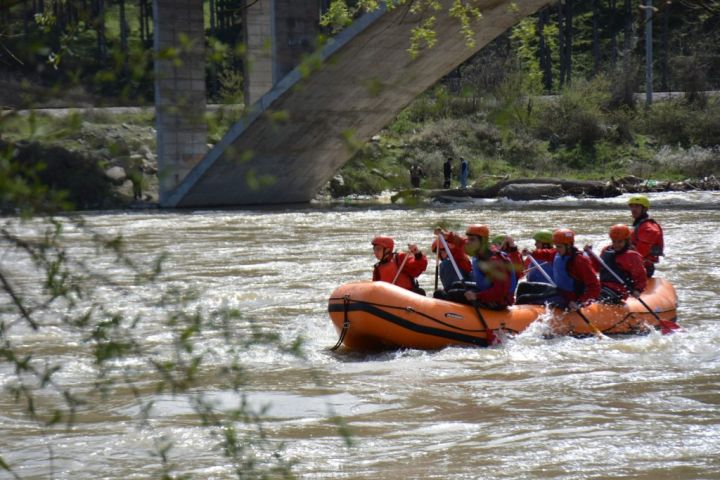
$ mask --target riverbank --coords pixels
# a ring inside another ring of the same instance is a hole
[[[448,96],[442,85],[418,98],[391,123],[364,145],[347,145],[358,151],[317,194],[319,200],[378,196],[391,190],[394,201],[409,202],[502,196],[514,199],[556,198],[565,195],[611,195],[630,191],[715,190],[720,176],[720,99],[708,96],[702,104],[689,103],[685,97],[674,97],[649,109],[623,110],[623,115],[599,108],[601,96],[588,101],[590,83],[567,92],[551,101],[517,97],[501,102],[498,97],[468,98]],[[79,209],[156,208],[159,187],[153,108],[132,108],[2,111],[2,139],[24,166],[41,167],[37,176],[54,190],[67,190],[72,204]],[[209,146],[218,141],[226,130],[243,115],[239,108],[215,107],[208,111]],[[449,158],[454,166],[453,185],[458,186],[456,174],[460,158],[466,158],[470,171],[468,189],[443,189],[443,163]],[[562,187],[569,182],[595,182],[602,193]],[[409,171],[414,165],[421,168],[420,189],[412,189]]]
[[[424,172],[419,184],[426,189],[442,189],[444,181],[443,165],[447,159],[451,160],[453,185],[457,185],[461,158],[466,159],[470,172],[468,185],[473,188],[486,188],[503,179],[551,177],[567,180],[593,180],[605,182],[631,176],[647,180],[649,185],[664,185],[713,176],[720,177],[720,99],[708,95],[699,100],[697,96],[672,97],[647,107],[635,103],[615,104],[613,86],[607,79],[599,78],[591,82],[579,82],[555,98],[529,97],[503,89],[477,97],[452,94],[448,87],[441,84],[414,101],[389,125],[358,150],[357,154],[342,168],[330,188],[334,195],[373,194],[388,190],[411,189],[410,170],[415,165]]]

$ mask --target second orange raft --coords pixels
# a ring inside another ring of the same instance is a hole
[[[348,349],[362,351],[374,351],[403,348],[434,350],[453,345],[468,346],[488,346],[488,337],[492,338],[495,332],[519,333],[547,312],[545,307],[537,305],[517,305],[501,311],[491,310],[422,296],[388,283],[367,281],[342,285],[333,292],[329,300],[328,311],[342,343]],[[593,335],[595,327],[605,334],[642,334],[659,327],[660,322],[676,322],[677,297],[674,287],[664,278],[652,278],[641,298],[654,314],[633,297],[621,305],[592,304],[582,309],[591,326],[576,313],[555,309],[547,322],[556,335],[586,336]]]

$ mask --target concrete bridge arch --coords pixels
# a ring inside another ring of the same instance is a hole
[[[308,202],[352,155],[346,143],[349,134],[355,142],[364,142],[388,123],[418,95],[521,19],[547,4],[549,0],[479,0],[477,4],[484,16],[475,26],[475,48],[468,48],[456,21],[447,15],[448,0],[442,0],[446,10],[436,13],[437,44],[413,59],[407,52],[411,30],[423,18],[403,8],[388,11],[383,8],[362,16],[317,52],[322,66],[308,75],[299,68],[290,69],[294,61],[292,47],[303,46],[296,38],[309,35],[309,21],[292,20],[292,5],[306,9],[297,17],[308,19],[318,1],[260,0],[254,4],[258,16],[248,18],[246,43],[256,57],[250,80],[250,98],[257,97],[248,115],[232,127],[214,147],[207,152],[205,126],[201,120],[205,108],[202,0],[155,0],[156,50],[161,53],[181,40],[187,46],[181,63],[172,59],[156,61],[156,101],[158,129],[158,152],[161,181],[161,205],[168,207],[226,206]],[[262,44],[265,37],[270,38],[270,48],[251,48]],[[291,26],[296,36],[287,34]]]

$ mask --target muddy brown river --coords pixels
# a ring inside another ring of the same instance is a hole
[[[532,328],[500,346],[487,349],[449,348],[437,352],[406,350],[366,356],[326,350],[338,340],[327,313],[327,299],[337,284],[369,278],[374,260],[369,240],[376,234],[392,235],[401,246],[413,241],[428,251],[434,226],[441,222],[459,229],[470,223],[488,223],[492,233],[512,234],[520,246],[532,246],[531,233],[540,228],[571,227],[580,243],[605,244],[609,225],[630,220],[624,197],[607,200],[562,199],[546,202],[481,201],[410,208],[382,205],[318,205],[270,209],[86,214],[86,221],[100,232],[122,232],[133,260],[147,263],[163,251],[169,254],[162,281],[151,286],[122,279],[122,296],[113,288],[98,289],[95,300],[128,314],[161,315],[163,306],[149,304],[146,299],[177,287],[201,292],[194,305],[206,311],[224,305],[236,308],[262,328],[278,332],[284,341],[304,337],[304,359],[262,344],[248,348],[241,357],[250,381],[244,390],[251,405],[266,405],[265,429],[270,441],[284,443],[284,455],[297,461],[292,470],[299,478],[532,479],[720,479],[720,194],[700,192],[652,195],[652,214],[665,228],[666,254],[655,273],[672,281],[679,295],[679,322],[685,328],[677,334],[600,339],[545,338],[540,328]],[[87,479],[112,478],[135,479],[160,477],[160,461],[150,453],[160,438],[173,438],[171,457],[176,473],[204,479],[235,478],[232,464],[213,448],[214,442],[197,423],[184,396],[156,395],[150,428],[139,425],[135,399],[127,389],[118,388],[83,411],[74,427],[47,429],[30,420],[5,389],[0,398],[0,457],[23,478]],[[39,333],[17,327],[7,331],[15,344],[63,366],[59,381],[80,390],[92,388],[95,365],[60,322],[54,322],[52,310],[44,320],[52,326]],[[139,331],[157,350],[172,349],[171,336],[149,321]],[[222,408],[238,400],[209,377],[200,389]],[[5,252],[0,261],[21,282],[33,283],[13,252]],[[90,239],[70,230],[74,252],[93,258]],[[14,371],[3,358],[0,364],[0,381],[5,388],[13,382]],[[349,429],[353,445],[346,445],[332,416],[339,415]],[[434,262],[419,282],[432,291]],[[228,360],[217,347],[207,361],[221,363]],[[1,318],[7,325],[13,319],[5,312]],[[12,478],[0,469],[0,478]]]

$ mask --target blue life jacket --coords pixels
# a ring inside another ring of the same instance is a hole
[[[485,272],[479,267],[477,257],[472,256],[472,277],[475,284],[475,290],[480,291],[488,290],[491,286],[491,282],[486,278]]]
[[[484,271],[479,266],[477,257],[472,257],[472,273],[476,291],[483,291],[488,289],[491,287],[492,283],[487,277]],[[492,253],[491,256],[498,255],[502,258],[510,274],[509,296],[513,298],[517,283],[517,278],[509,256],[504,252],[498,251]]]
[[[572,258],[572,254],[563,256],[559,254],[554,256],[553,267],[553,274],[552,276],[558,289],[567,292],[575,292],[575,282],[568,272],[568,263]]]
[[[529,271],[527,278],[527,282],[533,282],[548,283],[547,278],[539,271],[540,269],[536,267]],[[553,269],[553,262],[537,262],[540,264],[540,268],[552,279],[554,274]],[[536,265],[530,264],[534,267]]]

